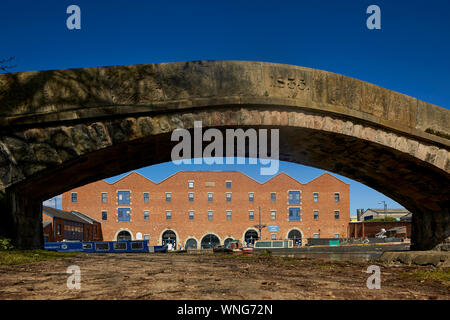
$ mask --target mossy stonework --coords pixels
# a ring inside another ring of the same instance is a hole
[[[6,210],[2,211],[2,233],[11,237],[18,248],[38,248],[42,246],[41,201],[81,185],[141,167],[171,160],[171,150],[176,143],[171,141],[171,132],[178,128],[194,129],[194,121],[202,121],[203,128],[265,128],[280,129],[280,159],[317,167],[354,179],[387,195],[413,212],[413,244],[416,249],[429,249],[450,235],[449,211],[450,205],[450,141],[444,137],[450,134],[450,111],[362,81],[333,73],[301,67],[259,62],[199,61],[187,62],[14,73],[0,75],[0,189],[6,192]]]

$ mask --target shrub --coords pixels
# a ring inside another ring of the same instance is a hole
[[[10,250],[14,249],[13,245],[11,243],[11,239],[4,238],[0,238],[0,250],[3,251]]]

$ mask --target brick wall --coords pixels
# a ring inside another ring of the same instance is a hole
[[[350,218],[350,186],[331,175],[326,173],[303,185],[283,172],[262,184],[239,172],[180,172],[156,184],[139,174],[134,172],[112,184],[102,180],[72,190],[62,195],[63,210],[76,210],[102,222],[103,240],[116,240],[117,234],[122,230],[129,231],[135,240],[137,233],[150,236],[150,245],[158,245],[162,243],[162,233],[166,230],[172,230],[176,233],[178,242],[184,246],[188,238],[195,238],[199,247],[202,237],[211,233],[217,235],[222,243],[228,237],[243,241],[245,232],[250,229],[258,230],[254,227],[258,222],[258,207],[261,207],[261,224],[279,225],[279,233],[269,233],[267,227],[262,230],[262,239],[271,239],[271,235],[275,234],[277,239],[285,239],[291,230],[296,229],[301,232],[303,240],[319,232],[321,237],[333,237],[335,233],[342,237],[346,237]],[[301,190],[301,205],[288,205],[288,190]],[[131,192],[130,205],[118,205],[117,190],[127,190]],[[118,221],[118,210],[121,206],[131,208],[131,222]],[[301,221],[289,221],[289,207],[301,207]],[[102,203],[101,192],[107,192],[107,203]],[[313,202],[313,192],[319,192],[319,202]],[[232,216],[231,221],[226,220],[226,210],[231,210]],[[187,219],[189,210],[194,210],[194,220]],[[172,220],[166,220],[166,210],[172,211]],[[190,202],[187,197],[189,192],[194,192],[194,201]],[[149,203],[144,203],[144,192],[149,192]],[[319,220],[314,220],[313,210],[319,210]],[[231,202],[226,201],[226,192],[231,192],[232,198]],[[213,221],[208,220],[208,210],[213,210]],[[249,210],[254,210],[254,221],[249,220]],[[340,201],[335,203],[334,192],[339,192]],[[171,202],[166,202],[166,192],[171,192]],[[208,192],[213,192],[213,201],[208,203]],[[254,202],[249,202],[249,192],[254,192]],[[271,192],[276,192],[276,202],[271,202]],[[144,210],[149,210],[149,220],[144,220]],[[77,193],[77,202],[72,202],[72,193]],[[107,220],[102,220],[102,211],[107,211]],[[276,210],[276,220],[271,220],[271,213]],[[335,219],[334,210],[339,210],[339,220]],[[189,190],[188,183],[191,179],[195,186]],[[231,189],[226,188],[226,181],[231,181]]]

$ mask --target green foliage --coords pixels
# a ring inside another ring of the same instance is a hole
[[[6,251],[0,251],[0,265],[15,265],[49,260],[60,259],[70,257],[74,257],[83,254],[78,252],[60,252],[45,250],[10,250]]]
[[[14,247],[11,243],[11,239],[4,238],[0,238],[0,251],[3,251],[10,250],[14,249]]]
[[[378,218],[365,221],[366,222],[381,222],[386,221],[390,222],[393,221],[397,221],[396,218],[392,217],[387,217],[385,218]]]

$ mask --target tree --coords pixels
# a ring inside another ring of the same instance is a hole
[[[9,69],[16,67],[16,65],[12,65],[10,64],[15,58],[16,57],[11,57],[6,59],[0,60],[0,71],[7,72],[8,72]]]

